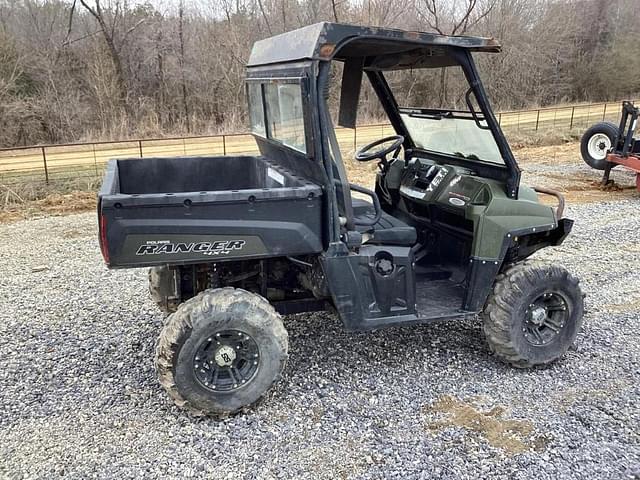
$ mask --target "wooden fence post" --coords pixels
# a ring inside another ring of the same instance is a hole
[[[357,126],[358,125],[354,126],[353,141],[353,146],[354,152],[357,151]]]
[[[49,185],[49,178],[47,162],[45,147],[41,147],[43,162],[45,177],[45,181],[46,185]]]
[[[97,166],[97,160],[96,155],[95,144],[96,143],[92,144],[92,148],[94,161],[94,165],[96,176],[97,178],[99,175],[99,174]]]
[[[570,123],[570,129],[574,128],[573,127],[574,118],[575,110],[575,106],[573,106],[572,109]]]

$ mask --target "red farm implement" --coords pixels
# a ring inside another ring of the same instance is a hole
[[[604,171],[602,184],[606,185],[610,182],[609,177],[612,169],[620,165],[636,173],[636,187],[640,192],[640,141],[633,138],[640,112],[640,108],[634,106],[631,102],[625,101],[622,107],[622,116],[618,126],[610,122],[601,122],[594,125],[586,131],[581,140],[581,152],[584,161],[593,168]]]

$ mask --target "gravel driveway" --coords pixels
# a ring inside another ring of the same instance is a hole
[[[640,199],[569,207],[569,215],[577,220],[574,232],[564,245],[538,256],[563,263],[580,277],[588,301],[584,328],[576,346],[562,362],[545,369],[518,371],[500,363],[488,353],[479,322],[470,320],[360,334],[345,333],[336,318],[327,314],[306,314],[285,319],[290,338],[290,359],[284,378],[257,410],[221,422],[191,418],[172,405],[155,380],[152,352],[163,318],[148,299],[145,270],[107,271],[98,252],[94,214],[39,219],[0,226],[0,477],[5,478],[261,478],[424,478],[605,479],[640,478],[640,348]]]

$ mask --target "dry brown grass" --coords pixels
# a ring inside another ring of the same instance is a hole
[[[580,147],[577,141],[564,142],[546,145],[525,145],[514,148],[514,153],[519,163],[523,165],[530,164],[538,164],[553,165],[561,163],[578,162],[582,162],[580,155]]]
[[[517,131],[506,131],[505,134],[507,136],[509,143],[513,150],[517,150],[528,147],[533,147],[556,146],[573,143],[579,140],[583,132],[583,129],[564,130],[546,129],[544,130],[519,132]]]
[[[67,193],[50,193],[45,198],[34,200],[28,200],[21,203],[14,203],[7,205],[0,210],[0,222],[4,223],[11,222],[34,217],[46,215],[50,216],[63,215],[88,211],[96,209],[96,193],[93,191],[74,191]]]

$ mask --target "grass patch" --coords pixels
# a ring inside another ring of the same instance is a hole
[[[513,150],[530,147],[539,147],[560,145],[579,141],[583,133],[583,129],[577,129],[561,131],[550,129],[545,130],[531,131],[522,132],[506,130],[505,134]]]
[[[6,223],[44,215],[64,215],[72,213],[78,213],[96,209],[96,204],[97,206],[95,189],[85,190],[74,190],[63,193],[51,190],[47,191],[39,191],[39,194],[44,195],[42,198],[32,198],[26,200],[20,196],[20,202],[12,202],[6,203],[0,210],[0,223]],[[2,191],[2,186],[0,186],[0,191]]]

